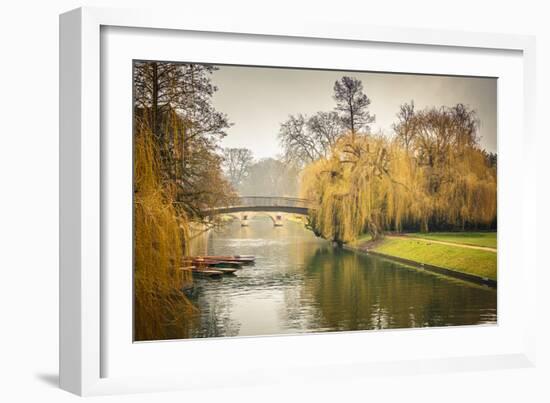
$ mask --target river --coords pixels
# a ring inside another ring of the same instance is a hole
[[[271,219],[250,219],[248,227],[241,227],[237,220],[219,229],[210,231],[195,240],[193,247],[195,253],[217,255],[256,255],[255,265],[245,266],[234,275],[226,275],[218,279],[195,277],[193,288],[186,292],[199,311],[192,332],[184,337],[248,336],[317,332],[485,324],[497,323],[497,298],[495,289],[428,272],[385,259],[336,248],[327,241],[317,238],[300,223],[286,220],[283,227],[274,227]]]

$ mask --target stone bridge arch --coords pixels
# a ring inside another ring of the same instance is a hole
[[[235,199],[231,206],[221,206],[205,211],[207,216],[213,216],[222,214],[240,218],[242,226],[248,226],[248,219],[254,216],[261,215],[268,216],[272,221],[275,226],[283,226],[284,213],[307,216],[313,204],[308,200],[304,199],[288,197],[252,196],[244,196]]]

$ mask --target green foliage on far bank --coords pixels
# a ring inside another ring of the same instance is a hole
[[[379,243],[373,246],[372,251],[421,263],[432,265],[496,280],[497,276],[497,255],[495,252],[463,247],[432,243],[428,240],[396,238],[386,237]]]

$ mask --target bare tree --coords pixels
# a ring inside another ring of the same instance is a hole
[[[454,123],[453,128],[455,132],[455,144],[460,151],[465,147],[471,147],[479,143],[478,131],[480,122],[476,112],[463,104],[460,103],[449,109],[451,115]]]
[[[218,68],[208,65],[181,63],[153,62],[134,62],[134,100],[135,108],[145,114],[155,135],[160,142],[164,141],[165,130],[161,127],[167,114],[172,111],[176,112],[181,119],[185,121],[188,130],[187,139],[198,136],[206,137],[213,141],[225,136],[225,131],[230,125],[225,114],[215,110],[211,101],[213,94],[217,91],[217,87],[212,84],[210,76]]]
[[[375,122],[375,116],[370,114],[368,108],[371,102],[369,98],[364,92],[362,82],[355,78],[345,76],[334,83],[334,98],[337,102],[336,111],[340,112],[340,117],[344,126],[353,133],[356,133],[363,129],[367,132],[370,128],[369,124]]]
[[[343,129],[341,121],[337,113],[333,111],[331,112],[318,112],[307,120],[307,128],[318,145],[317,149],[318,149],[322,157],[327,157],[338,139],[342,135]]]
[[[393,123],[393,128],[398,140],[405,148],[408,153],[410,150],[411,144],[416,134],[418,123],[418,119],[416,118],[414,100],[409,103],[405,103],[401,105],[399,111],[396,115],[398,119],[397,123]]]
[[[284,157],[287,162],[292,162],[301,165],[315,161],[319,155],[318,145],[307,129],[307,116],[300,114],[296,115],[290,115],[288,119],[280,125],[279,139],[284,151]]]
[[[282,146],[284,150],[284,159],[288,162],[300,166],[308,164],[320,158],[327,157],[337,140],[343,134],[343,128],[339,117],[336,112],[318,112],[310,117],[301,114],[295,115],[290,115],[288,120],[282,123],[280,128],[279,137]]]
[[[223,161],[222,166],[226,176],[234,188],[237,189],[248,176],[253,162],[253,154],[251,150],[246,148],[223,148]]]
[[[224,179],[221,167],[222,159],[218,154],[218,141],[226,135],[226,130],[230,125],[225,114],[216,110],[211,99],[217,90],[210,77],[217,67],[198,64],[142,61],[134,63],[134,105],[136,134],[146,128],[151,131],[159,155],[160,179],[166,189],[170,189],[173,198],[189,217],[201,218],[201,211],[220,203],[224,196],[232,192],[230,184]]]

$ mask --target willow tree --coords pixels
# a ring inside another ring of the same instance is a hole
[[[450,107],[429,108],[413,113],[408,123],[413,129],[408,150],[422,172],[424,179],[423,188],[427,198],[430,227],[436,229],[447,229],[483,226],[488,226],[496,220],[496,171],[479,145],[479,120],[475,111],[461,104]]]
[[[479,147],[478,128],[479,122],[475,112],[461,104],[451,107],[432,108],[416,111],[412,103],[401,106],[393,139],[380,135],[356,135],[352,132],[340,138],[327,158],[321,158],[307,166],[303,171],[301,188],[302,196],[317,202],[310,216],[311,227],[317,234],[340,243],[352,241],[360,234],[370,233],[373,239],[377,239],[386,231],[450,229],[487,228],[496,226],[496,195],[497,189],[496,156],[485,152]]]
[[[415,212],[410,210],[410,206],[415,203],[415,191],[410,185],[416,181],[414,168],[407,156],[401,149],[380,135],[357,136],[351,133],[339,139],[330,158],[321,159],[305,168],[302,177],[302,196],[316,202],[316,208],[311,212],[310,225],[317,234],[341,244],[354,240],[359,235],[366,232],[370,233],[373,239],[379,238],[386,227],[393,226],[399,229],[404,219],[411,219]]]
[[[192,281],[190,272],[178,270],[188,247],[189,222],[186,216],[175,209],[173,196],[169,190],[162,186],[160,179],[159,151],[152,131],[146,124],[140,123],[135,134],[134,147],[134,336],[136,340],[153,340],[166,338],[170,326],[179,326],[179,334],[186,334],[190,329],[189,320],[183,320],[182,314],[190,318],[195,311],[194,307],[180,290],[187,283]]]
[[[139,340],[167,338],[173,333],[177,337],[187,337],[194,308],[181,291],[183,285],[191,280],[191,272],[178,270],[187,263],[184,258],[188,253],[189,230],[192,224],[198,222],[203,224],[207,221],[204,212],[213,207],[226,204],[226,199],[233,196],[231,184],[224,178],[221,166],[222,157],[218,155],[218,140],[225,136],[225,130],[229,125],[226,116],[213,107],[212,97],[216,89],[209,77],[216,68],[202,65],[158,62],[136,62],[134,66],[134,237],[135,337]]]

